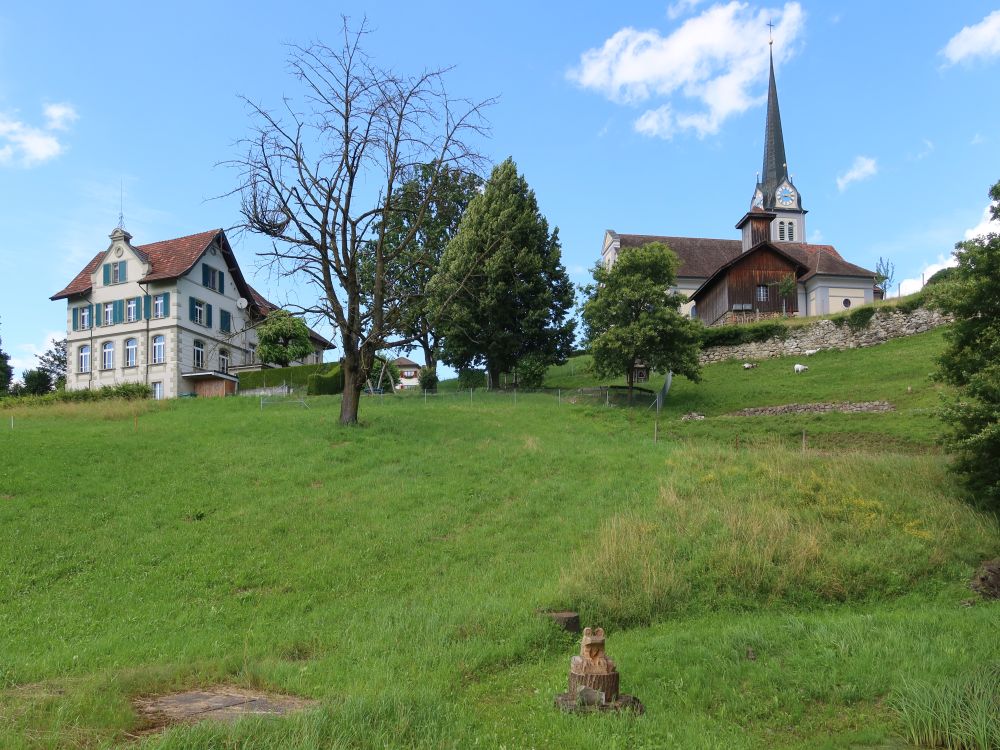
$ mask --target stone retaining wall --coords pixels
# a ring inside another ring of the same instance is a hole
[[[774,338],[762,342],[705,348],[700,355],[701,365],[734,359],[748,361],[795,355],[804,355],[807,350],[848,349],[877,345],[892,339],[922,333],[952,321],[950,317],[930,308],[920,308],[910,313],[905,313],[889,308],[878,308],[867,326],[855,332],[845,320],[839,326],[830,320],[821,320],[811,325],[798,328],[792,328],[786,339]]]

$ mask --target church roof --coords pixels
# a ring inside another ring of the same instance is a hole
[[[712,275],[719,267],[739,256],[742,251],[742,242],[737,240],[626,234],[619,234],[620,247],[639,247],[654,242],[659,242],[665,244],[678,255],[681,262],[677,276],[705,278]]]
[[[671,248],[680,258],[679,277],[691,277],[708,279],[724,266],[739,258],[743,254],[742,241],[734,240],[628,234],[618,234],[620,248],[639,247],[652,242],[660,242]],[[770,245],[803,265],[807,272],[798,279],[803,282],[816,274],[855,277],[875,277],[874,272],[846,261],[833,246],[805,243],[778,242]]]

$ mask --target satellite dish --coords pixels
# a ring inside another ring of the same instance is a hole
[[[236,305],[239,310],[245,310],[248,306],[248,302],[246,298],[240,297],[237,301]]]

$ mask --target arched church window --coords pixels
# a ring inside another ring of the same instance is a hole
[[[784,241],[785,239],[785,222],[780,220],[779,225],[779,240]]]
[[[788,236],[788,241],[794,241],[795,238],[794,233],[794,222],[789,221],[788,224],[788,228],[787,232]]]

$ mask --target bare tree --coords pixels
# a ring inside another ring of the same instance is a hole
[[[875,278],[876,286],[882,290],[883,299],[887,298],[895,276],[895,266],[888,258],[884,258],[880,256],[877,263]]]
[[[468,140],[486,132],[482,112],[493,100],[474,102],[449,98],[442,83],[447,68],[405,77],[378,67],[362,48],[368,30],[364,23],[355,31],[344,17],[341,45],[334,49],[323,44],[292,48],[289,68],[304,92],[299,101],[287,97],[280,115],[248,100],[254,120],[254,135],[242,141],[247,153],[237,161],[244,228],[272,239],[271,249],[259,255],[281,276],[304,280],[318,292],[315,303],[294,306],[304,315],[325,318],[339,331],[343,353],[344,391],[339,421],[344,424],[357,423],[361,391],[374,366],[376,351],[408,345],[414,340],[394,333],[414,290],[393,281],[410,257],[417,263],[422,254],[409,252],[439,188],[438,175],[449,169],[480,171],[482,159]],[[422,164],[436,169],[415,206],[407,205],[409,232],[389,242],[386,234],[392,215],[404,207],[395,205],[398,187]],[[375,270],[365,283],[364,264]]]

